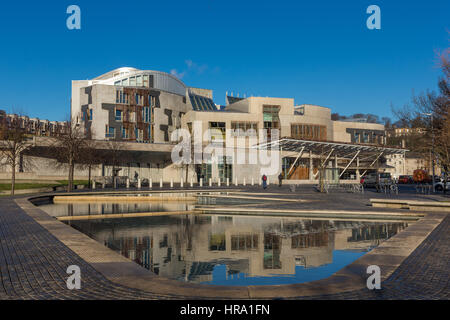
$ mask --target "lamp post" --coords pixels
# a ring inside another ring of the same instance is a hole
[[[431,160],[432,170],[432,192],[435,193],[435,171],[434,162],[435,158],[434,151],[434,132],[433,117],[433,113],[421,113],[428,116],[430,116],[431,123],[432,137],[432,150],[431,152],[432,156]]]

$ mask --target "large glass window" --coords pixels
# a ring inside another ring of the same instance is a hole
[[[231,128],[233,131],[232,135],[241,136],[256,136],[257,134],[258,126],[257,122],[231,122]]]
[[[122,120],[123,111],[121,110],[116,110],[116,121],[122,121],[123,119]]]
[[[136,86],[136,78],[135,77],[131,77],[129,78],[130,82],[130,86]]]
[[[136,86],[142,86],[142,76],[138,75],[140,76],[136,76]]]
[[[225,251],[226,249],[226,241],[225,234],[210,234],[209,237],[209,250],[212,251]]]
[[[222,135],[222,139],[225,139],[225,122],[209,122],[209,128],[212,129],[216,129],[220,131]],[[213,137],[212,136],[212,140],[213,140],[219,137]]]
[[[149,84],[148,79],[149,81],[149,76],[147,75],[143,75],[143,85],[144,87],[148,87]]]

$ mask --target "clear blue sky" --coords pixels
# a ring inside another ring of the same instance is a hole
[[[382,116],[391,116],[390,104],[401,106],[410,101],[413,92],[419,93],[429,88],[435,89],[439,71],[434,53],[449,46],[449,24],[450,0],[411,1],[402,0],[388,1],[375,0],[317,1],[216,0],[168,1],[143,0],[113,1],[60,1],[8,1],[2,3],[0,11],[1,48],[0,53],[0,109],[20,110],[29,115],[52,120],[64,120],[69,113],[71,80],[92,78],[117,67],[126,66],[170,72],[175,69],[187,85],[213,89],[216,103],[223,104],[226,91],[240,94],[294,98],[296,104],[308,103],[326,106],[341,114],[372,113]],[[81,30],[67,30],[66,25],[66,7],[75,3],[81,7]],[[381,9],[381,30],[367,30],[366,25],[366,7],[376,3]]]

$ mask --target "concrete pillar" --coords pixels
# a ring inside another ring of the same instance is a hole
[[[161,177],[160,180],[160,188],[163,188],[163,181]]]
[[[138,189],[141,189],[141,178],[138,178],[138,182],[137,180],[138,186],[137,185]]]
[[[150,177],[149,182],[149,189],[152,189],[152,180]]]
[[[358,182],[360,181],[360,177],[359,164],[359,157],[357,157],[356,160],[357,169],[356,172],[356,178]]]
[[[309,180],[314,180],[313,173],[313,164],[312,151],[310,151],[309,154]]]

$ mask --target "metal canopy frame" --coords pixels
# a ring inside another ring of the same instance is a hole
[[[308,152],[310,151],[314,154],[324,154],[328,153],[333,149],[334,149],[333,153],[339,158],[344,158],[351,159],[357,151],[360,151],[359,155],[364,157],[369,160],[383,152],[384,155],[397,154],[401,154],[410,150],[398,148],[383,147],[372,145],[365,145],[346,143],[329,142],[321,141],[303,140],[288,138],[281,138],[281,139],[274,141],[259,144],[252,146],[252,148],[265,150],[267,149],[287,151],[290,151],[298,153],[303,147],[303,152]]]
[[[319,141],[305,140],[286,138],[281,138],[279,140],[263,143],[252,146],[251,148],[267,150],[267,149],[294,152],[298,154],[294,162],[290,167],[289,172],[291,171],[298,160],[306,151],[316,155],[327,155],[324,162],[325,163],[333,153],[337,158],[347,160],[349,161],[343,169],[339,176],[340,178],[344,174],[354,161],[358,158],[356,169],[359,170],[361,162],[366,162],[362,167],[366,169],[362,175],[363,175],[367,172],[368,168],[372,168],[382,155],[403,154],[410,150],[399,148],[395,148],[372,145],[366,145],[347,143],[343,143]],[[368,167],[367,162],[371,161]],[[317,173],[313,176],[317,178]]]

